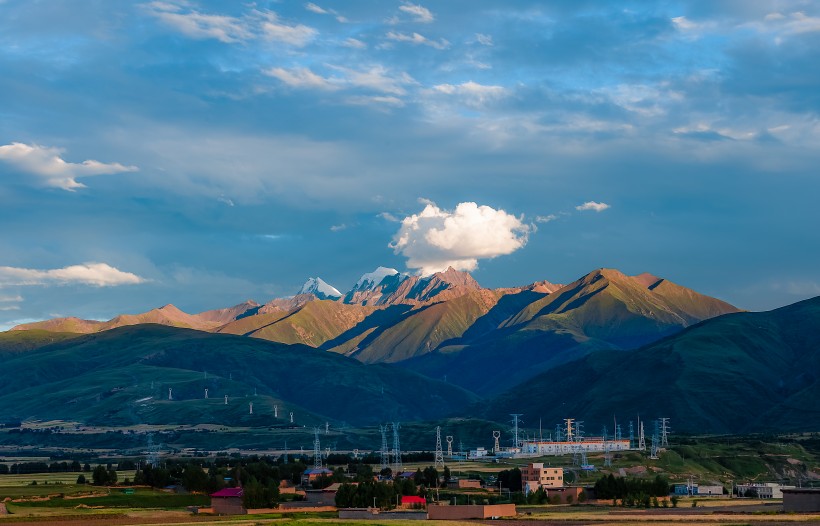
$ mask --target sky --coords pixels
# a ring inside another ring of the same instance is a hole
[[[343,292],[378,265],[424,275],[449,266],[470,271],[484,287],[515,286],[542,280],[566,284],[601,266],[636,274],[646,271],[750,310],[767,310],[820,294],[820,66],[820,3],[808,1],[427,1],[214,2],[210,1],[0,0],[0,330],[27,321],[70,315],[101,320],[173,303],[189,313],[295,294],[308,277],[318,276]]]

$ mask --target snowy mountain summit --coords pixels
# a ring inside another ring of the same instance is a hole
[[[342,297],[342,293],[338,290],[317,276],[316,278],[309,278],[298,292],[298,294],[311,294],[320,299],[337,299]]]
[[[398,275],[399,273],[396,269],[379,266],[377,269],[372,272],[363,274],[353,287],[352,291],[366,290],[372,290],[382,282],[385,277]]]

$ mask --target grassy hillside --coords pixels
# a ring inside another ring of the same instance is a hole
[[[35,349],[3,362],[4,383],[0,384],[0,417],[72,420],[97,424],[184,423],[219,423],[248,426],[258,421],[283,424],[285,412],[295,411],[299,423],[334,422],[364,423],[392,419],[418,420],[440,417],[456,411],[476,399],[459,388],[386,365],[366,365],[345,357],[304,346],[291,346],[238,336],[214,334],[155,325],[139,325],[89,335]],[[272,421],[273,405],[279,404],[280,422]],[[254,402],[254,417],[248,415],[248,402]],[[173,400],[168,400],[168,388],[173,389]],[[209,400],[204,400],[204,389],[209,388]],[[229,406],[224,406],[224,395],[229,395]]]
[[[634,351],[623,352],[601,351],[543,373],[496,398],[482,413],[489,418],[513,412],[538,415],[553,423],[570,416],[600,425],[611,421],[614,414],[628,419],[639,413],[647,418],[670,417],[676,430],[700,433],[739,433],[752,431],[817,430],[820,415],[820,297],[769,312],[730,314],[700,323],[676,335]]]
[[[54,343],[59,342],[78,337],[81,334],[68,332],[55,332],[44,330],[30,330],[26,331],[14,331],[0,332],[0,360],[13,356],[17,353],[39,348]]]

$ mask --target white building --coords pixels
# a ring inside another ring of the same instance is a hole
[[[550,441],[528,440],[523,441],[521,449],[523,453],[527,454],[550,455],[557,455],[572,454],[579,445],[583,451],[590,452],[606,452],[607,443],[611,452],[622,451],[630,450],[630,442],[628,439],[616,440],[605,440],[601,437],[586,437],[580,442],[560,442]]]
[[[794,488],[794,486],[785,486],[775,483],[750,483],[738,485],[736,491],[739,496],[745,496],[749,493],[754,493],[759,499],[782,499],[783,495],[782,490],[788,488]]]

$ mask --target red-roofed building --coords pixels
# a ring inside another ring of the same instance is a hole
[[[424,508],[426,505],[426,500],[424,497],[416,496],[401,496],[401,507],[407,509],[415,509]]]
[[[238,515],[248,513],[242,502],[243,494],[242,488],[225,488],[210,495],[211,499],[211,506],[215,514],[226,515]]]

